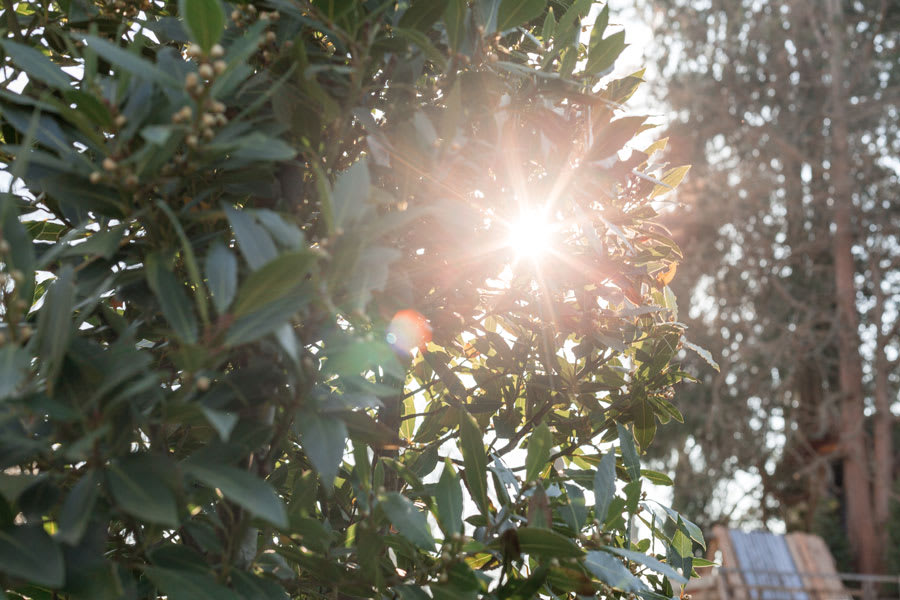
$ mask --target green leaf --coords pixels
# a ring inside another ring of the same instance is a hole
[[[15,503],[21,494],[37,483],[46,478],[46,474],[35,475],[23,474],[12,475],[5,473],[0,473],[0,494],[11,504]]]
[[[33,584],[54,588],[63,587],[65,576],[64,561],[61,549],[39,525],[17,526],[0,532],[0,571],[17,578],[23,579]]]
[[[140,519],[172,528],[177,527],[180,521],[174,495],[164,481],[168,470],[167,464],[161,461],[160,457],[148,455],[134,455],[111,462],[107,470],[107,482],[114,501],[125,512]]]
[[[323,483],[329,488],[332,486],[342,461],[347,437],[346,423],[335,417],[308,412],[298,416],[297,423],[304,452],[319,474]]]
[[[652,403],[645,397],[639,397],[636,401],[633,409],[634,413],[634,436],[644,453],[646,451],[654,439],[657,428],[656,419]]]
[[[634,438],[631,432],[622,425],[617,423],[618,434],[623,461],[631,481],[638,481],[640,474],[640,464],[634,443]]]
[[[136,77],[153,81],[171,87],[181,88],[181,81],[159,68],[155,64],[140,57],[136,54],[128,51],[105,39],[92,35],[82,35],[81,37],[96,54],[116,67]]]
[[[112,228],[93,233],[82,243],[71,246],[63,253],[63,256],[97,256],[109,260],[115,253],[118,249],[126,228],[124,224]]]
[[[144,574],[171,600],[242,600],[239,596],[232,590],[219,583],[211,573],[201,572],[191,568],[179,569],[155,567],[143,567]]]
[[[671,486],[675,484],[668,475],[654,470],[642,469],[641,472],[642,477],[643,477],[652,483],[658,485]]]
[[[232,252],[221,243],[216,243],[211,249],[206,258],[205,271],[207,282],[207,286],[212,296],[213,302],[219,314],[224,314],[231,304],[237,290],[238,270],[237,260]]]
[[[236,592],[241,595],[244,600],[289,600],[287,593],[279,584],[272,580],[264,577],[240,571],[232,571],[231,576],[232,584]]]
[[[620,548],[608,547],[604,547],[603,550],[620,556],[643,565],[669,578],[678,583],[683,584],[687,584],[687,579],[672,568],[672,566],[661,562],[655,558],[640,552],[633,551]]]
[[[235,148],[230,154],[233,159],[256,161],[276,162],[292,160],[297,154],[297,150],[280,139],[259,133],[253,133],[247,136],[235,140]]]
[[[693,547],[691,539],[679,529],[675,533],[673,536],[671,545],[682,558],[693,556]]]
[[[467,411],[460,409],[458,413],[460,417],[460,444],[465,468],[464,477],[473,500],[485,516],[489,515],[489,503],[487,493],[487,459],[484,446],[483,435],[475,419]]]
[[[599,74],[604,72],[609,69],[614,65],[615,61],[627,45],[625,42],[625,31],[622,30],[592,44],[589,49],[588,59],[585,67],[585,71],[590,74]]]
[[[315,254],[309,251],[301,251],[280,255],[252,273],[242,284],[235,300],[233,311],[235,317],[240,317],[258,310],[267,304],[278,300],[296,289],[307,277],[315,260]]]
[[[530,527],[522,527],[517,530],[518,543],[522,553],[545,558],[569,558],[582,556],[584,552],[577,546],[573,540],[549,529]]]
[[[163,314],[180,340],[189,344],[197,343],[198,338],[198,327],[189,298],[184,287],[178,280],[172,270],[165,265],[162,259],[157,254],[149,254],[145,260],[145,275],[149,286],[159,301]]]
[[[526,463],[526,482],[533,481],[537,479],[549,461],[551,448],[553,443],[552,435],[547,424],[542,422],[530,435],[527,450]]]
[[[266,481],[247,471],[229,465],[189,459],[181,463],[184,471],[191,476],[210,488],[219,489],[225,497],[247,510],[250,514],[267,521],[279,528],[286,528],[288,523],[284,505],[274,490]]]
[[[616,478],[615,469],[615,453],[611,450],[601,459],[594,476],[595,518],[601,523],[605,523],[610,505],[615,495],[616,488],[615,483]]]
[[[543,14],[545,8],[547,4],[546,0],[503,0],[499,6],[497,20],[497,29],[501,31],[507,30],[532,20]]]
[[[396,492],[390,492],[379,497],[379,505],[385,514],[400,534],[418,546],[427,550],[433,550],[435,545],[425,514],[417,509],[413,503],[404,496]]]
[[[93,509],[100,492],[101,477],[97,471],[91,469],[81,477],[77,483],[73,486],[61,508],[58,519],[59,529],[58,538],[66,544],[75,545],[79,543],[84,535],[93,513]]]
[[[201,409],[207,421],[216,431],[223,442],[227,442],[233,430],[239,419],[238,415],[232,412],[216,410],[202,405]]]
[[[245,259],[253,270],[258,269],[268,262],[276,257],[278,253],[274,243],[266,229],[259,225],[251,213],[245,210],[239,211],[225,204],[224,210],[237,240],[238,246]]]
[[[29,353],[22,348],[10,343],[0,347],[0,402],[13,394],[18,386],[24,379],[31,362]]]
[[[466,0],[449,0],[444,15],[444,20],[449,46],[453,51],[458,51],[465,33],[466,22],[467,4]]]
[[[580,531],[587,518],[586,500],[582,489],[576,485],[569,483],[564,483],[563,486],[566,491],[568,499],[567,504],[560,509],[567,524],[573,531]]]
[[[660,180],[665,185],[656,185],[649,197],[654,198],[666,194],[677,186],[683,179],[691,168],[690,164],[668,170]],[[713,360],[712,364],[718,371],[718,367]]]
[[[720,368],[717,362],[713,358],[712,353],[706,349],[690,342],[682,337],[682,343],[684,347],[693,351],[706,361],[711,366],[718,372]],[[678,420],[683,423],[683,418]]]
[[[311,296],[310,286],[300,286],[292,293],[287,295],[276,301],[269,303],[252,313],[237,319],[229,329],[225,340],[228,347],[252,342],[278,330],[287,324],[294,315],[310,302]]]
[[[75,299],[75,275],[71,266],[66,265],[60,272],[56,281],[49,287],[44,305],[39,311],[38,324],[38,332],[32,343],[36,345],[40,359],[40,370],[51,383],[56,380],[73,331],[72,315]]]
[[[71,89],[71,78],[39,50],[8,40],[3,40],[2,45],[4,52],[27,74],[27,78],[39,81],[53,88],[64,91]]]
[[[463,498],[461,482],[448,459],[445,465],[435,490],[435,497],[440,524],[448,536],[458,533],[462,533],[463,529],[462,513],[463,509]]]
[[[597,551],[589,551],[585,560],[585,565],[592,574],[611,587],[630,593],[646,591],[646,586],[626,568],[622,562],[607,552]]]
[[[433,24],[437,21],[448,7],[448,0],[414,0],[411,5],[400,18],[399,27],[406,28],[416,29],[424,32],[430,29]]]
[[[206,53],[220,40],[225,28],[225,15],[220,0],[179,0],[179,12],[185,23],[186,27],[192,38]]]
[[[364,158],[357,161],[348,169],[340,174],[335,182],[331,196],[335,228],[346,228],[352,223],[357,221],[369,212],[368,208],[365,204],[369,197],[370,177],[367,160]]]

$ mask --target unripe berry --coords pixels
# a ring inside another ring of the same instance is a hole
[[[112,171],[116,169],[118,165],[117,165],[116,161],[109,157],[106,157],[102,163],[102,167],[107,171]]]

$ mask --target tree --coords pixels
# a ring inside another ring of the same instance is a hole
[[[699,394],[686,431],[706,430],[694,438],[717,475],[708,486],[742,468],[757,473],[761,479],[758,519],[782,518],[789,527],[811,528],[820,498],[838,493],[847,511],[847,533],[862,571],[878,570],[893,472],[890,449],[894,418],[890,408],[898,386],[893,363],[898,341],[890,316],[898,300],[896,250],[897,212],[890,200],[896,189],[898,173],[888,157],[895,152],[896,76],[897,31],[895,8],[886,3],[786,2],[716,2],[697,10],[674,1],[668,13],[677,23],[664,29],[675,37],[659,55],[669,85],[666,98],[686,119],[671,131],[678,158],[697,162],[693,185],[680,196],[688,201],[687,217],[672,225],[684,235],[687,252],[710,260],[691,262],[686,283],[707,280],[695,292],[693,305],[705,298],[711,310],[687,320],[699,341],[723,357],[722,374],[706,376],[710,385],[687,392]],[[681,49],[676,60],[667,49]]]
[[[684,338],[668,281],[681,252],[656,220],[658,202],[687,172],[648,163],[654,147],[621,160],[617,153],[646,123],[643,117],[619,116],[641,78],[605,79],[623,45],[623,32],[607,34],[608,9],[600,12],[587,45],[579,37],[591,1],[310,2],[281,0],[224,7],[217,0],[129,3],[5,3],[5,77],[22,92],[2,91],[2,154],[11,183],[2,203],[3,343],[0,349],[0,538],[0,580],[9,597],[126,598],[519,598],[597,593],[663,598],[690,575],[701,533],[691,521],[643,498],[642,481],[667,482],[666,476],[639,467],[660,421],[681,420],[671,389],[685,376],[672,361]],[[552,236],[545,254],[523,258],[505,241],[530,210]]]

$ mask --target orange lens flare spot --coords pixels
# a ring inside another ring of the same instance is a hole
[[[421,348],[432,340],[432,329],[427,319],[420,313],[411,309],[397,311],[388,327],[386,339],[393,347],[409,352],[414,348]]]

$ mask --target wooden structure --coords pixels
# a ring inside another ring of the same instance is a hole
[[[704,569],[701,578],[692,580],[684,590],[694,600],[876,600],[888,598],[897,598],[900,593],[900,574],[893,577],[839,573],[824,541],[819,536],[803,533],[792,533],[782,536],[763,531],[748,533],[717,526],[709,543],[708,558],[716,560],[722,566],[711,569]]]

